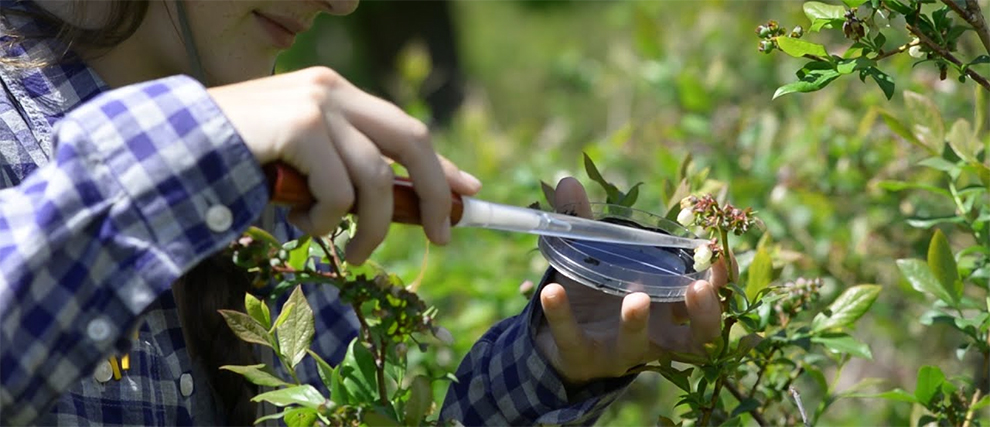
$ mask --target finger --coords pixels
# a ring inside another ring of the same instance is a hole
[[[554,204],[561,213],[573,214],[585,218],[592,218],[592,213],[589,200],[586,191],[579,181],[572,177],[565,177],[559,181],[554,194]]]
[[[354,192],[346,169],[334,145],[330,140],[324,123],[321,120],[319,125],[314,125],[314,131],[308,131],[301,136],[298,145],[301,149],[297,151],[288,152],[283,159],[308,177],[307,183],[315,201],[313,205],[307,209],[294,209],[290,211],[289,220],[307,234],[320,236],[328,234],[338,226],[342,217],[349,211],[354,201]]]
[[[392,185],[394,177],[390,166],[386,163],[377,147],[364,135],[341,119],[338,123],[331,123],[332,139],[343,161],[356,192],[358,224],[356,233],[348,243],[346,249],[346,258],[349,263],[362,264],[385,238],[390,224],[393,207]]]
[[[481,188],[482,184],[478,179],[469,173],[462,170],[452,162],[441,155],[437,154],[437,158],[441,165],[453,192],[458,194],[470,196],[476,194]]]
[[[584,350],[584,337],[574,317],[564,288],[560,284],[552,283],[545,286],[541,292],[540,299],[546,319],[560,355],[565,358],[569,355],[573,355]]]
[[[728,282],[728,271],[724,257],[720,257],[712,266],[710,279],[711,283],[717,288],[723,288]],[[735,258],[730,252],[731,263],[734,274],[734,277],[738,277],[738,265]]]
[[[339,107],[347,120],[376,144],[383,153],[401,164],[408,170],[416,192],[420,199],[420,208],[424,230],[431,241],[442,245],[449,241],[450,231],[449,217],[452,200],[450,193],[450,185],[431,143],[428,128],[421,122],[406,114],[395,105],[361,91],[351,85],[345,85],[340,88],[346,93],[337,98],[342,103]],[[457,182],[456,186],[470,187],[474,185],[458,174],[454,174],[451,179]]]
[[[685,302],[690,320],[690,327],[693,340],[697,344],[711,342],[721,334],[721,307],[714,287],[708,281],[697,281],[691,284],[685,296]]]
[[[629,368],[644,362],[643,358],[649,347],[649,339],[648,328],[651,302],[649,296],[644,293],[633,293],[623,297],[620,316],[620,325],[617,338],[617,356],[620,362],[617,366],[621,368],[623,373]]]

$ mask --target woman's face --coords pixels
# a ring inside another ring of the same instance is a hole
[[[184,0],[190,27],[210,85],[221,85],[269,75],[273,68],[277,54],[292,45],[296,34],[309,29],[316,15],[321,11],[337,15],[348,14],[356,8],[358,0]],[[186,52],[180,40],[177,13],[174,2],[165,2],[152,2],[145,20],[135,37],[138,44],[147,46],[147,52],[161,52],[162,65],[191,75]]]

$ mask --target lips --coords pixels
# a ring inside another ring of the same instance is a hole
[[[272,40],[275,46],[284,49],[291,47],[295,40],[295,36],[299,33],[307,29],[306,25],[300,21],[293,18],[272,14],[268,14],[256,11],[252,13]]]

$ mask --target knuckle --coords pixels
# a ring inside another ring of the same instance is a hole
[[[391,189],[394,176],[393,172],[390,166],[381,161],[368,175],[368,185],[379,194],[379,192],[384,192]]]
[[[315,85],[324,88],[333,88],[347,82],[339,73],[328,67],[321,66],[314,66],[304,70],[310,82]]]
[[[429,146],[431,139],[429,128],[422,122],[414,119],[410,124],[407,131],[410,138],[416,144]]]
[[[352,207],[356,200],[353,188],[348,185],[346,186],[342,186],[336,191],[331,192],[328,196],[327,204],[330,206],[330,210],[334,211],[336,214],[343,215]]]

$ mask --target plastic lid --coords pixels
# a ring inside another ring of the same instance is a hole
[[[613,295],[624,295],[636,292],[643,292],[649,295],[653,301],[666,302],[683,300],[688,286],[694,281],[708,278],[708,271],[695,272],[693,268],[693,252],[678,248],[627,245],[543,236],[539,240],[540,251],[555,269],[570,279]],[[591,204],[596,219],[683,237],[697,237],[676,223],[646,212],[618,205]]]

